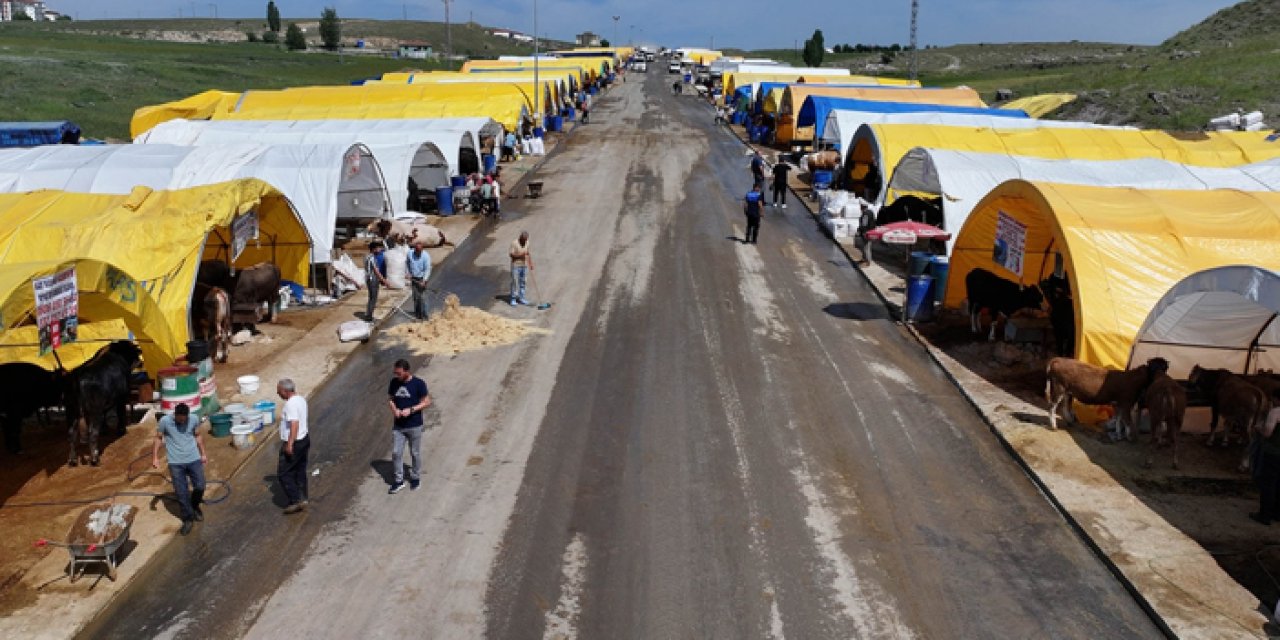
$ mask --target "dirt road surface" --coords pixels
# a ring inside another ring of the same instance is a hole
[[[198,533],[174,543],[85,633],[86,637],[793,638],[1160,637],[1154,624],[1030,482],[919,346],[892,323],[872,292],[799,207],[768,210],[758,245],[744,245],[740,196],[750,186],[742,145],[711,123],[711,111],[694,97],[671,97],[669,76],[653,71],[613,90],[539,172],[547,195],[486,234],[483,227],[433,278],[434,285],[458,293],[462,301],[548,329],[517,344],[417,363],[437,402],[428,418],[422,490],[386,495],[390,438],[384,390],[396,354],[375,342],[357,351],[312,399],[313,460],[312,509],[303,516],[280,516],[272,455],[259,455],[227,507],[212,511]],[[506,305],[507,245],[522,228],[531,231],[540,301],[554,302],[548,311]]]

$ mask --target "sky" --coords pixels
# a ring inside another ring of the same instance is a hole
[[[910,0],[818,0],[802,3],[779,0],[536,0],[539,34],[568,41],[574,34],[589,30],[622,44],[630,43],[678,47],[791,48],[821,27],[826,43],[906,44],[909,38]],[[1094,41],[1154,45],[1238,0],[920,0],[920,46],[968,43]],[[267,0],[46,0],[48,7],[82,19],[207,17],[227,17],[263,19]],[[317,18],[324,6],[334,6],[340,17],[444,21],[444,0],[276,0],[284,18]],[[470,18],[483,25],[510,28],[532,34],[535,0],[452,0],[450,12],[452,22],[464,22]]]

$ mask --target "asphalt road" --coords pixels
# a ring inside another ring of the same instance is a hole
[[[295,519],[280,516],[273,487],[274,454],[256,456],[232,498],[190,537],[174,542],[83,635],[87,637],[317,637],[547,638],[1159,638],[1151,621],[1035,488],[919,346],[889,319],[875,295],[800,207],[768,210],[757,246],[743,245],[740,196],[750,186],[742,144],[714,126],[705,103],[669,94],[671,77],[653,70],[642,90],[635,79],[610,94],[541,171],[549,197],[523,203],[525,213],[468,242],[434,276],[435,285],[461,293],[462,301],[533,322],[551,332],[512,346],[422,363],[435,398],[423,491],[386,496],[383,475],[388,446],[383,391],[395,351],[378,341],[358,350],[328,385],[312,394],[315,469],[311,512]],[[530,229],[549,312],[509,308],[494,298],[504,284],[505,246],[521,227]]]

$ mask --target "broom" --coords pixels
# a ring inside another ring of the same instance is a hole
[[[530,268],[529,273],[530,279],[533,285],[536,297],[541,300],[543,299],[540,293],[540,290],[537,284],[535,272]],[[552,306],[552,302],[544,301],[537,304],[536,307],[539,310],[547,310]]]

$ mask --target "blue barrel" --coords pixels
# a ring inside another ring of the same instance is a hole
[[[466,185],[467,177],[459,175],[457,176],[451,176],[451,186],[455,188],[458,187],[463,187]]]
[[[691,83],[692,79],[692,78],[691,74],[684,74],[683,76],[683,80],[687,85],[687,83]]]
[[[594,84],[590,86],[589,85],[588,92],[590,95],[596,95],[598,91],[597,87]]]
[[[817,170],[813,172],[813,188],[828,188],[833,179],[833,172],[825,170]]]
[[[928,273],[930,265],[932,261],[933,255],[928,252],[920,251],[916,251],[910,253],[909,270],[909,275],[915,276]]]
[[[926,274],[910,275],[908,283],[906,301],[906,320],[911,321],[927,321],[933,319],[933,277]]]
[[[761,138],[761,127],[748,127],[749,141],[753,143],[758,143]]]
[[[559,115],[554,116],[550,117],[549,121],[550,119],[548,130],[557,132],[562,131],[564,121],[563,117]]]
[[[538,138],[543,138],[545,133],[544,128],[540,127],[534,127],[533,131],[533,135]]]
[[[486,174],[491,174],[496,170],[497,164],[497,157],[493,154],[482,154],[483,167]]]
[[[949,258],[946,256],[934,256],[931,262],[930,268],[935,284],[935,301],[939,303],[944,302],[945,294],[949,272]]]
[[[452,215],[454,211],[453,204],[453,186],[441,186],[436,188],[436,192],[438,211],[440,215]]]
[[[575,117],[575,109],[572,107],[567,107],[564,109],[565,113],[565,118],[569,121],[574,121]]]

